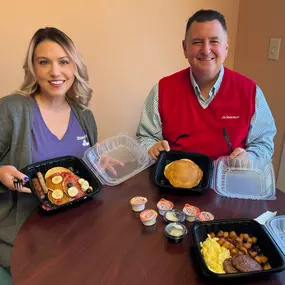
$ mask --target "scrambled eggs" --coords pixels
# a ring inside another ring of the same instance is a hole
[[[221,246],[217,243],[218,238],[211,238],[208,234],[208,238],[202,243],[200,243],[201,247],[201,252],[209,269],[214,272],[217,273],[225,273],[223,266],[223,264],[224,260],[231,257],[230,255],[230,251],[227,249]]]

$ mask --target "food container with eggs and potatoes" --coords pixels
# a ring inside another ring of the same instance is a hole
[[[197,222],[193,226],[192,230],[194,245],[202,272],[205,276],[221,278],[250,277],[255,276],[266,275],[275,272],[279,272],[285,269],[284,255],[283,254],[275,241],[264,227],[254,220],[248,219],[228,219],[226,220],[220,220]]]
[[[49,211],[69,206],[75,202],[83,200],[99,192],[102,185],[106,185],[115,186],[125,181],[143,170],[152,164],[152,161],[148,154],[142,148],[135,139],[125,134],[121,134],[104,140],[98,145],[93,146],[86,150],[83,160],[72,156],[59,157],[27,166],[22,172],[26,174],[30,179],[29,186],[40,202],[43,209]]]
[[[176,193],[181,192],[184,194],[201,193],[210,186],[210,182],[212,169],[212,163],[211,159],[207,156],[202,154],[186,152],[182,151],[171,150],[168,152],[164,151],[160,153],[159,157],[156,163],[154,181],[157,186],[175,190]]]

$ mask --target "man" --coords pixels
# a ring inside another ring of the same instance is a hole
[[[182,43],[185,56],[188,60],[190,67],[162,79],[152,89],[144,105],[137,133],[138,140],[144,148],[148,150],[149,155],[156,160],[162,150],[168,151],[172,149],[203,153],[214,159],[228,155],[232,158],[261,157],[271,159],[274,149],[273,139],[276,133],[274,120],[261,90],[253,81],[240,74],[224,67],[223,64],[227,56],[229,44],[225,19],[223,15],[216,11],[210,10],[199,10],[187,22],[185,37]],[[232,153],[225,137],[225,131],[233,148]]]

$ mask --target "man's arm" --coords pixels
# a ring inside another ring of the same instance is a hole
[[[275,122],[265,98],[261,89],[257,85],[256,90],[256,107],[255,112],[251,120],[250,126],[245,148],[248,153],[249,157],[256,158],[256,157],[260,158],[264,158],[271,159],[274,151],[274,144],[273,140],[276,133],[276,129]]]
[[[162,133],[162,128],[160,116],[158,110],[158,83],[152,89],[149,94],[145,102],[142,110],[140,122],[137,131],[136,135],[139,142],[147,151],[156,143],[163,140]]]

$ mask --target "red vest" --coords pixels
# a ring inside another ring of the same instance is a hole
[[[189,136],[185,138],[181,138],[171,149],[195,152],[205,154],[214,159],[231,154],[223,134],[223,128],[226,128],[230,140],[234,149],[238,147],[244,148],[251,120],[255,110],[256,84],[251,80],[240,74],[225,68],[223,78],[218,92],[207,108],[203,109],[196,96],[190,80],[190,72],[188,68],[164,78],[159,81],[159,112],[162,124],[162,131],[163,137],[171,143],[181,134],[188,134]]]

